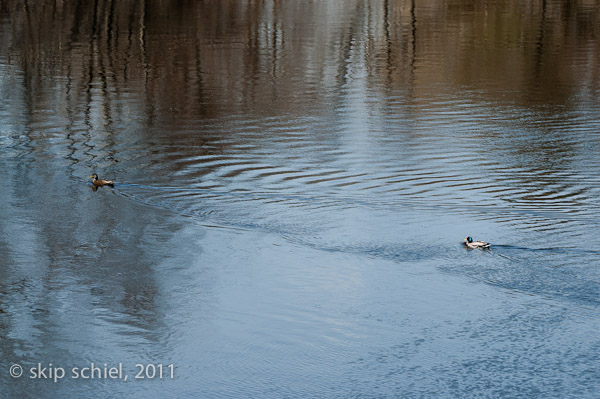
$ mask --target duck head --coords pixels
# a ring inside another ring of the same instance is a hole
[[[469,236],[470,237],[468,237],[463,241],[469,242],[467,243],[471,243],[473,242],[473,238]]]

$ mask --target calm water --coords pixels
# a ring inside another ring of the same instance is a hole
[[[0,397],[19,398],[139,397],[150,398],[597,398],[600,392],[600,6],[597,1],[345,1],[69,2],[3,0],[0,9]],[[122,365],[130,379],[72,379],[70,369],[92,364]],[[135,379],[136,363],[174,365],[174,378]],[[30,378],[37,364],[65,368],[64,379]],[[492,251],[467,251],[459,244],[467,234],[493,243]],[[93,172],[116,180],[116,187],[93,190],[87,177]],[[24,367],[20,379],[9,376],[13,363]]]

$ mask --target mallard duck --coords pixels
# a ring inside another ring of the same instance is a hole
[[[107,186],[114,187],[114,182],[111,180],[98,179],[98,175],[94,173],[94,174],[89,177],[89,178],[93,178],[92,183],[94,186]]]
[[[464,245],[469,249],[475,249],[480,248],[485,249],[490,248],[490,244],[486,242],[480,241],[474,241],[473,238],[469,236],[464,241]]]

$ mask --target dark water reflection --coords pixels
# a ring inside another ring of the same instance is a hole
[[[94,390],[99,396],[190,397],[593,397],[598,390],[599,267],[600,121],[600,11],[597,1],[424,2],[420,1],[234,2],[30,2],[0,1],[0,251],[1,397],[81,397]],[[134,363],[176,364],[175,380],[133,381],[51,381],[9,377],[8,368],[15,362],[30,368],[38,362],[69,367],[122,362],[134,377]],[[465,251],[457,243],[468,234],[495,243],[491,252]],[[115,188],[92,189],[86,179],[94,171],[117,180]]]

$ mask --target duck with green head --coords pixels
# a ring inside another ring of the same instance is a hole
[[[486,249],[490,248],[490,244],[486,242],[480,241],[474,241],[472,237],[468,236],[464,241],[464,245],[469,249]]]

